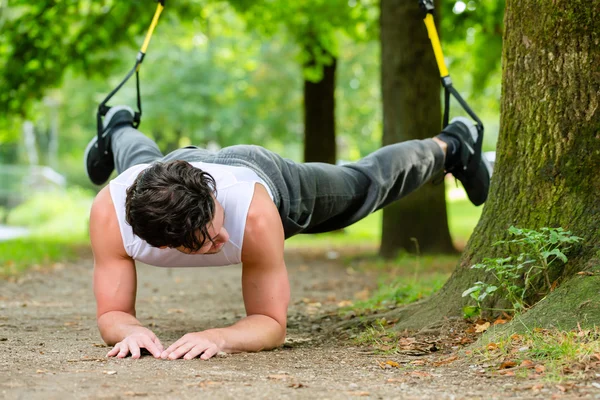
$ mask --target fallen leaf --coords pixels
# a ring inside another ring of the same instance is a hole
[[[134,397],[143,397],[148,396],[148,393],[142,392],[127,391],[123,393],[125,396]]]
[[[424,378],[428,378],[432,376],[431,374],[423,371],[413,371],[408,375],[415,377]]]
[[[409,364],[414,365],[424,365],[427,363],[423,360],[414,360],[409,363]]]
[[[37,372],[35,373],[42,374],[47,372],[47,370],[39,369],[35,371]]]
[[[556,385],[554,386],[558,389],[562,392],[563,392],[563,393],[567,391],[567,388],[565,386],[561,385]]]
[[[351,396],[357,396],[362,397],[371,395],[370,394],[370,393],[365,391],[348,391],[347,394]]]
[[[510,337],[512,341],[520,341],[522,338],[522,336],[518,334],[514,333],[516,334],[511,335],[511,337]]]
[[[504,376],[515,376],[515,372],[511,370],[505,370],[507,371],[502,371]]]
[[[487,350],[489,351],[493,351],[498,349],[498,345],[497,344],[492,342],[487,345]]]
[[[506,361],[502,363],[499,368],[500,370],[505,369],[507,369],[512,368],[516,366],[516,363],[513,361]]]
[[[490,322],[484,322],[486,323],[476,325],[475,330],[476,333],[481,333],[486,331],[490,326]]]
[[[541,390],[544,386],[544,384],[536,384],[531,387],[532,391],[537,392],[541,391]]]
[[[578,275],[587,276],[593,276],[594,274],[593,272],[587,271],[581,271],[577,273]]]
[[[442,360],[432,363],[433,366],[439,366],[452,363],[452,362],[457,360],[458,358],[458,356],[454,355]]]
[[[206,388],[210,386],[218,385],[222,384],[222,382],[208,381],[202,381],[198,382],[190,383],[186,384],[187,387],[193,387],[197,386],[202,388]]]
[[[597,361],[600,361],[600,353],[596,353],[595,352],[594,357],[599,360]]]
[[[551,284],[550,291],[553,292],[555,290],[558,284],[558,280],[556,280]]]
[[[353,305],[353,302],[349,300],[344,300],[337,303],[337,306],[341,308],[342,307],[348,307]]]
[[[499,325],[508,323],[509,321],[505,319],[499,318],[494,321],[493,325]]]
[[[465,345],[465,344],[469,344],[473,342],[473,340],[467,337],[463,337],[460,341],[460,344]]]
[[[399,363],[394,361],[389,360],[384,363],[392,367],[396,368],[400,368],[400,364]]]
[[[307,386],[301,383],[292,383],[288,385],[288,387],[296,389],[303,388]]]
[[[523,360],[520,365],[520,367],[522,367],[530,369],[535,367],[535,363],[530,360]]]
[[[541,374],[545,372],[545,366],[543,365],[536,365],[535,368],[535,372],[539,374]]]
[[[406,379],[402,378],[390,378],[386,380],[386,383],[402,383],[406,382]]]

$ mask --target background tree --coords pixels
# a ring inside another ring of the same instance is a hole
[[[546,0],[533,3],[508,0],[506,4],[505,31],[503,58],[503,89],[500,139],[498,145],[498,157],[489,197],[480,220],[454,273],[441,291],[424,302],[400,311],[403,317],[397,328],[425,326],[448,315],[460,315],[465,301],[460,294],[483,276],[469,267],[487,257],[505,255],[511,249],[492,247],[497,240],[506,238],[509,226],[525,228],[562,227],[585,239],[584,244],[571,255],[567,266],[551,270],[551,281],[559,283],[558,287],[529,311],[520,317],[518,323],[528,326],[557,326],[570,329],[578,324],[591,325],[600,323],[600,229],[600,210],[599,206],[600,182],[597,177],[600,166],[600,77],[597,70],[600,63],[600,1],[582,2],[557,2]],[[535,292],[529,300],[537,301]]]
[[[383,113],[384,126],[383,135],[383,145],[414,139],[430,138],[438,134],[441,128],[440,82],[437,67],[429,38],[423,22],[423,13],[420,9],[417,1],[391,0],[382,0],[380,17],[382,56],[381,60]],[[449,253],[455,251],[451,240],[446,212],[445,189],[443,184],[437,185],[427,184],[401,201],[386,207],[383,211],[382,232],[380,253],[383,257],[394,258],[401,249],[411,252],[436,253]],[[435,16],[439,21],[439,13]]]
[[[342,33],[356,40],[367,40],[373,35],[372,28],[375,10],[371,0],[354,1],[338,0],[312,0],[278,3],[267,0],[258,1],[230,0],[244,15],[250,26],[268,35],[273,35],[280,27],[272,21],[280,22],[287,32],[300,47],[299,60],[303,68],[304,84],[304,160],[335,163],[337,158],[336,148],[335,109],[335,76],[339,51],[338,36]]]

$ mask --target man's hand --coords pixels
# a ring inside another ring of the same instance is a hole
[[[161,358],[174,360],[182,357],[187,360],[192,359],[200,355],[200,359],[207,360],[223,350],[224,344],[224,340],[217,329],[206,331],[191,333],[185,335],[162,352]]]
[[[116,343],[112,350],[107,353],[107,357],[111,357],[115,356],[119,358],[123,358],[130,354],[133,359],[139,359],[141,354],[141,348],[144,348],[150,352],[155,358],[159,358],[163,350],[163,346],[160,341],[153,332],[146,328],[139,326],[141,327],[136,327],[120,342]]]

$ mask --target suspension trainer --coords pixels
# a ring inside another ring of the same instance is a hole
[[[100,104],[97,111],[97,132],[98,138],[97,145],[101,154],[106,154],[108,150],[104,148],[104,140],[102,140],[103,128],[102,120],[110,108],[107,104],[110,99],[115,95],[135,72],[136,78],[137,106],[138,110],[135,112],[133,125],[136,129],[140,124],[142,112],[140,89],[139,70],[143,61],[151,38],[160,16],[164,8],[165,0],[158,0],[157,8],[149,28],[146,34],[145,39],[136,57],[135,63],[132,69],[127,74],[123,80],[114,88]]]
[[[475,146],[477,155],[481,149],[482,145],[484,128],[483,123],[458,92],[453,86],[444,58],[434,19],[434,13],[435,9],[433,0],[419,0],[419,4],[421,8],[426,14],[424,20],[433,49],[440,74],[442,86],[444,87],[444,102],[443,127],[447,126],[449,122],[450,98],[451,94],[455,98],[471,118],[477,122],[476,126],[479,134]]]

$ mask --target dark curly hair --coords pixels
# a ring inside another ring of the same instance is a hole
[[[126,197],[126,220],[132,227],[134,233],[152,246],[157,247],[167,246],[173,248],[182,246],[193,251],[199,250],[207,240],[211,240],[208,231],[208,226],[213,219],[215,208],[213,195],[216,195],[216,185],[214,179],[210,174],[194,167],[186,161],[177,160],[164,163],[156,163],[144,170],[127,190]]]

